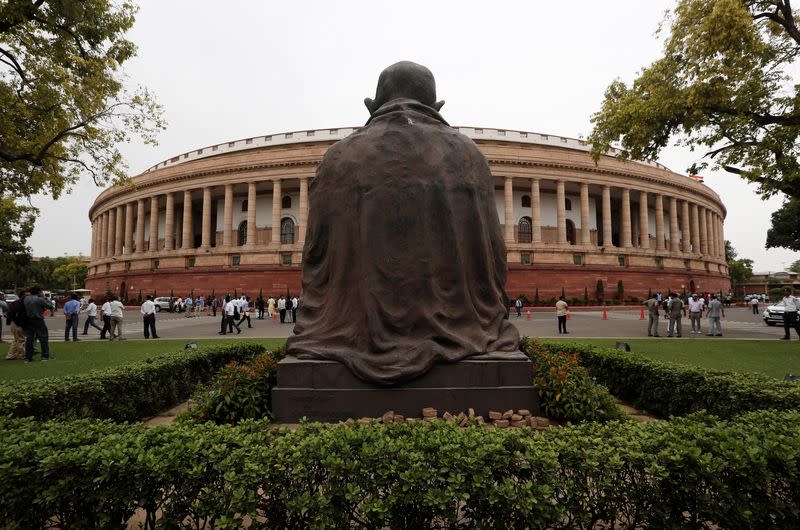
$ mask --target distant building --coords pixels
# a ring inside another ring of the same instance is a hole
[[[648,291],[729,291],[730,283],[725,259],[723,225],[727,210],[717,194],[697,179],[671,172],[660,164],[624,161],[605,155],[595,165],[584,141],[549,135],[497,129],[458,127],[459,131],[473,139],[485,155],[495,179],[495,201],[506,244],[509,271],[506,291],[513,297],[523,292],[532,298],[537,287],[541,298],[559,295],[563,288],[568,297],[583,298],[585,290],[593,299],[598,279],[605,284],[605,298],[611,298],[622,279],[626,296],[644,297]],[[308,212],[308,194],[317,165],[330,146],[353,132],[356,128],[335,128],[261,136],[204,147],[171,158],[132,178],[135,185],[106,188],[88,211],[92,226],[92,252],[87,287],[99,292],[110,289],[124,296],[136,292],[243,291],[247,293],[299,293],[301,264]]]
[[[786,286],[792,286],[795,290],[800,290],[800,274],[792,271],[779,271],[769,272],[754,272],[750,280],[739,287],[739,294],[769,294],[769,290]]]

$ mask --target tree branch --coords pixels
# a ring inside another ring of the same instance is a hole
[[[11,53],[4,49],[0,47],[0,54],[1,54],[8,58],[10,62],[3,60],[4,63],[7,64],[13,68],[19,76],[21,78],[22,82],[27,84],[28,80],[23,69],[16,59]]]

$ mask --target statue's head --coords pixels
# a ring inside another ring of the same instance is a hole
[[[402,98],[413,99],[438,111],[444,105],[444,101],[436,101],[436,91],[435,82],[432,72],[427,68],[411,61],[401,61],[388,67],[381,72],[378,82],[375,99],[365,98],[364,102],[371,115],[384,104],[393,100]]]

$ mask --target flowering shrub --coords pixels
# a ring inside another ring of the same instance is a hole
[[[283,356],[281,350],[259,354],[250,360],[242,362],[231,361],[219,371],[210,384],[195,394],[196,406],[188,413],[187,417],[194,420],[236,424],[243,420],[269,418],[271,411],[271,390],[276,384],[277,361]]]
[[[596,384],[584,367],[579,364],[579,352],[565,352],[555,348],[545,348],[535,339],[527,337],[523,339],[524,350],[533,362],[533,382],[540,400],[540,406],[544,414],[550,418],[572,421],[604,421],[616,419],[624,419],[625,415],[617,408],[614,400],[606,388]]]

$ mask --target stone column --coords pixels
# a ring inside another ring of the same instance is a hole
[[[116,218],[114,242],[114,256],[122,256],[124,237],[124,223],[123,225],[124,206],[118,206],[116,209]]]
[[[137,254],[145,252],[144,245],[144,225],[145,215],[144,210],[145,206],[144,199],[138,199],[137,202],[136,225],[135,242],[135,251]]]
[[[248,185],[248,200],[247,223],[247,230],[246,245],[249,247],[254,247],[257,242],[256,213],[257,200],[256,191],[256,183],[251,181]]]
[[[175,197],[173,192],[166,193],[165,220],[165,250],[175,250]]]
[[[299,213],[299,244],[304,245],[306,236],[308,217],[308,178],[302,177],[300,180]]]
[[[150,217],[150,236],[148,250],[149,252],[153,253],[158,251],[158,232],[159,210],[159,200],[157,195],[152,197],[151,196]]]
[[[233,184],[225,184],[224,207],[223,236],[223,245],[230,248],[233,244],[233,232],[232,221],[233,215],[232,211],[233,209]]]
[[[706,209],[706,215],[708,246],[708,252],[710,256],[716,257],[717,253],[717,241],[713,221],[713,213],[710,209]]]
[[[92,259],[96,258],[96,238],[97,234],[96,227],[96,220],[90,218],[91,230],[90,256]]]
[[[621,206],[622,210],[621,215],[621,245],[625,248],[629,248],[632,246],[631,235],[631,219],[630,196],[630,190],[627,188],[622,188],[622,197]]]
[[[565,199],[565,185],[563,180],[559,180],[557,183],[557,244],[567,244],[566,222]]]
[[[640,211],[639,216],[640,248],[646,249],[650,248],[649,241],[649,233],[648,198],[647,192],[641,191],[639,194],[639,199]]]
[[[709,256],[709,246],[707,226],[707,221],[706,210],[702,207],[698,207],[698,213],[697,217],[699,226],[700,238],[700,253],[705,256]]]
[[[656,250],[665,250],[664,212],[663,207],[663,198],[661,194],[657,194],[654,196],[655,202],[655,213],[656,235]]]
[[[115,246],[114,242],[116,230],[116,213],[113,208],[108,210],[108,224],[107,235],[106,256],[111,257],[114,255]]]
[[[612,223],[611,208],[611,199],[610,186],[604,185],[602,189],[602,220],[603,226],[602,241],[604,247],[613,247]]]
[[[700,232],[700,225],[698,215],[698,206],[695,204],[691,204],[690,208],[691,212],[691,230],[692,252],[696,254],[701,253]]]
[[[131,202],[126,203],[125,224],[124,255],[131,255],[133,246],[133,233],[134,225],[133,221],[134,215],[134,204]]]
[[[183,200],[183,214],[182,237],[182,243],[181,248],[185,250],[193,248],[192,217],[192,199],[190,190],[185,190]]]
[[[211,197],[211,187],[207,186],[203,188],[202,219],[201,248],[205,249],[209,249],[211,245],[211,214],[212,210]]]
[[[512,177],[506,176],[504,180],[504,238],[506,243],[514,243],[514,238],[513,206],[513,181]]]
[[[271,240],[273,245],[280,245],[281,240],[280,238],[281,208],[282,191],[281,186],[281,180],[276,178],[273,182],[273,193],[272,216],[272,235]]]
[[[688,253],[692,251],[692,243],[690,221],[690,209],[689,204],[685,199],[682,203],[682,218],[681,222],[682,230],[682,246],[683,252]]]
[[[589,216],[589,191],[587,183],[581,183],[580,190],[581,212],[581,245],[591,245]]]
[[[106,240],[107,218],[105,213],[99,214],[99,227],[98,250],[98,257],[104,257],[106,248]]]
[[[541,209],[540,186],[540,181],[538,178],[534,178],[531,183],[532,231],[532,243],[539,243],[542,241],[541,228]]]
[[[677,199],[674,197],[670,197],[670,252],[680,252],[679,239],[678,217],[677,206]]]
[[[720,215],[717,220],[718,225],[719,241],[720,248],[719,249],[719,255],[721,259],[725,259],[725,247],[724,224],[724,218]]]

